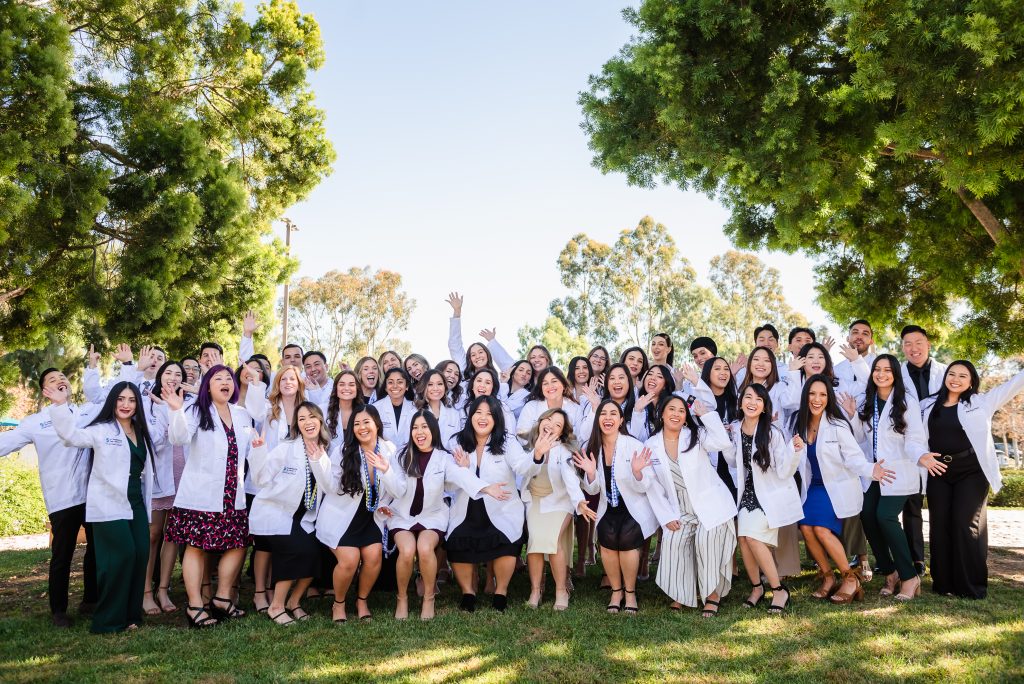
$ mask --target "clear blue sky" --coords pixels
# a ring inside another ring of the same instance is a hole
[[[514,349],[518,327],[543,321],[549,300],[562,294],[554,260],[570,236],[580,231],[607,243],[648,214],[666,226],[704,280],[709,260],[732,246],[720,231],[727,214],[717,202],[667,186],[651,190],[629,187],[621,175],[604,176],[592,166],[576,100],[587,79],[630,38],[630,27],[620,18],[624,0],[492,3],[461,0],[392,3],[346,0],[300,0],[300,8],[318,20],[326,47],[327,65],[312,77],[318,104],[326,110],[329,134],[338,154],[334,173],[303,202],[286,212],[301,229],[293,238],[293,252],[301,261],[300,276],[318,276],[329,270],[365,265],[398,271],[418,305],[405,337],[433,363],[447,356],[447,292],[457,289],[465,294],[464,328],[467,344],[481,327],[497,326],[499,339]],[[781,271],[787,300],[816,324],[830,323],[814,302],[813,277],[806,257],[763,253],[761,258]]]

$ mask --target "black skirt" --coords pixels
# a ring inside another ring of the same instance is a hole
[[[491,522],[482,499],[469,501],[465,520],[447,537],[445,544],[450,562],[457,563],[476,563],[490,561],[503,556],[520,556],[523,542],[522,537],[513,542]]]
[[[644,534],[638,522],[633,518],[624,502],[620,501],[617,507],[608,506],[603,516],[598,522],[596,530],[599,544],[604,548],[614,551],[628,551],[639,549],[645,542]]]
[[[293,516],[291,531],[286,535],[260,535],[255,538],[258,543],[262,542],[271,553],[271,578],[272,584],[282,581],[291,581],[314,577],[317,573],[320,561],[320,545],[313,532],[306,532],[301,526],[301,519],[307,510],[301,505]]]
[[[367,510],[366,503],[366,495],[364,491],[362,499],[348,527],[339,540],[337,546],[361,548],[375,544],[382,544],[382,531],[375,521],[373,513]]]

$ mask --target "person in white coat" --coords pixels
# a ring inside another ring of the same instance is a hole
[[[271,585],[274,589],[272,601],[267,612],[269,618],[279,625],[289,625],[309,618],[301,606],[301,599],[319,568],[320,546],[314,535],[315,523],[322,494],[321,486],[330,482],[331,463],[327,453],[330,441],[321,410],[315,402],[305,401],[298,406],[287,438],[269,451],[263,434],[254,439],[249,461],[253,481],[260,488],[252,504],[249,516],[250,533],[261,540],[271,555]]]
[[[611,362],[611,357],[608,351],[604,346],[598,345],[590,350],[587,355],[587,359],[589,362],[595,378],[597,378],[597,383],[600,388],[604,387],[606,372]]]
[[[452,447],[454,438],[461,428],[461,417],[459,412],[451,406],[448,397],[448,389],[443,375],[439,370],[431,369],[425,373],[420,382],[419,399],[416,405],[430,411],[438,421],[441,437],[440,447],[449,451]]]
[[[918,493],[920,486],[920,460],[929,454],[919,403],[906,391],[896,358],[888,353],[876,357],[872,363],[864,402],[858,408],[854,399],[847,397],[844,401],[844,410],[851,419],[855,434],[867,459],[872,463],[885,459],[894,475],[890,483],[871,482],[865,492],[861,520],[879,569],[886,579],[880,593],[882,597],[895,595],[898,600],[911,600],[918,591],[921,581],[914,566],[908,542],[899,518],[908,495]]]
[[[857,319],[851,323],[845,345],[840,346],[840,350],[845,358],[835,366],[834,372],[837,378],[852,385],[861,382],[866,382],[870,377],[870,372],[867,378],[858,377],[858,373],[863,372],[864,368],[860,364],[855,362],[862,358],[870,367],[877,355],[872,351],[874,345],[873,330],[869,322],[864,319]],[[848,349],[857,353],[856,358]]]
[[[384,372],[384,388],[386,396],[372,405],[379,415],[382,423],[381,439],[393,443],[398,450],[405,446],[404,440],[408,438],[410,422],[412,414],[415,410],[413,400],[415,396],[409,374],[401,368],[393,367]]]
[[[651,451],[626,432],[624,415],[619,403],[609,397],[596,406],[592,436],[584,451],[595,463],[595,474],[600,485],[601,496],[598,504],[596,530],[602,563],[610,584],[611,596],[605,611],[614,614],[624,611],[631,615],[637,614],[636,585],[640,561],[640,549],[662,524],[672,531],[680,528],[678,519],[659,519],[656,511],[670,511],[666,493],[662,488],[653,469]],[[587,472],[584,482],[590,482],[594,476]]]
[[[67,445],[92,450],[93,456],[87,491],[86,521],[92,524],[97,556],[97,575],[99,595],[91,626],[92,633],[111,633],[142,626],[146,563],[149,555],[148,531],[150,506],[153,488],[153,450],[139,389],[130,382],[122,381],[113,386],[102,408],[88,426],[76,426],[76,416],[65,407],[69,393],[66,387],[43,389],[44,396],[52,402],[49,412],[56,432]]]
[[[800,464],[801,455],[794,451],[781,430],[773,424],[772,416],[774,411],[768,391],[763,385],[755,383],[747,386],[739,399],[743,418],[731,427],[733,448],[723,452],[727,461],[737,470],[738,494],[737,536],[744,565],[752,586],[751,594],[743,605],[754,609],[766,594],[761,578],[762,572],[773,594],[768,613],[781,613],[788,607],[791,597],[789,589],[781,582],[771,549],[777,545],[779,528],[795,523],[802,517],[801,497],[794,476]]]
[[[680,529],[664,533],[656,583],[672,600],[672,609],[697,606],[698,596],[703,603],[702,617],[716,616],[722,600],[730,592],[732,580],[732,563],[737,543],[734,522],[736,511],[735,498],[711,464],[710,453],[730,449],[732,443],[719,415],[698,399],[689,407],[683,399],[668,394],[659,405],[659,429],[644,445],[651,450],[655,472],[668,496],[671,512],[667,515],[680,521]]]
[[[463,381],[463,377],[461,367],[458,363],[450,359],[446,359],[435,365],[435,369],[441,373],[447,387],[449,404],[457,410],[461,409],[465,397],[466,387]]]
[[[333,384],[329,374],[326,356],[320,351],[312,350],[304,353],[302,358],[303,366],[303,377],[305,384],[305,399],[318,405],[325,412],[333,388]]]
[[[542,414],[551,408],[560,408],[568,415],[571,427],[578,438],[585,441],[589,436],[589,428],[587,424],[590,413],[573,398],[571,387],[559,368],[550,366],[538,373],[528,402],[524,406],[517,423],[517,430],[520,434],[529,432]]]
[[[381,374],[377,360],[372,357],[367,356],[362,358],[358,361],[353,369],[358,379],[359,383],[361,403],[369,405],[375,402],[381,398],[383,393],[379,387],[379,382]]]
[[[891,483],[894,473],[883,466],[884,458],[870,464],[861,450],[850,423],[842,413],[828,377],[824,375],[813,375],[805,383],[794,424],[793,446],[796,451],[805,453],[800,475],[806,489],[802,518],[798,523],[808,551],[817,564],[822,585],[811,596],[841,604],[862,600],[863,592],[860,576],[851,567],[840,537],[842,533],[842,519],[859,516],[863,507],[863,491],[861,478]],[[842,574],[842,582],[837,590],[829,558]]]
[[[925,400],[939,392],[942,387],[947,366],[932,357],[930,353],[931,347],[929,335],[925,329],[916,325],[906,325],[900,332],[902,352],[906,360],[901,369],[904,383],[908,393],[923,405]],[[902,515],[903,525],[916,569],[919,576],[923,575],[926,569],[923,527],[923,509],[927,475],[922,473],[920,487],[918,491],[908,496]]]
[[[335,623],[347,622],[346,595],[358,568],[359,572],[356,603],[358,619],[365,621],[372,617],[368,605],[368,598],[382,566],[382,556],[388,533],[385,513],[381,508],[382,501],[389,496],[400,498],[404,495],[407,483],[404,473],[395,464],[396,448],[392,443],[383,439],[383,425],[377,409],[372,406],[361,406],[352,416],[345,430],[345,440],[341,450],[331,455],[332,468],[330,480],[322,485],[324,496],[316,521],[316,537],[332,550],[337,560],[333,577],[335,596],[331,617]]]
[[[84,614],[93,607],[97,600],[95,548],[91,524],[86,523],[86,492],[91,462],[89,451],[66,445],[56,433],[48,408],[23,418],[14,429],[0,432],[0,458],[31,444],[35,447],[40,484],[50,524],[51,546],[47,590],[52,624],[65,629],[73,624],[67,613],[71,564],[80,532],[84,526],[86,541],[83,569],[84,592],[79,612]],[[55,368],[46,368],[39,374],[40,390],[69,390],[70,384],[64,373]],[[84,427],[94,418],[103,405],[90,403],[80,406],[64,403],[64,410],[75,415],[75,426]]]
[[[488,498],[473,497],[463,490],[456,490],[452,501],[446,539],[446,546],[455,576],[462,591],[461,610],[472,612],[476,608],[475,564],[493,562],[495,585],[492,607],[503,612],[507,606],[507,589],[523,545],[524,508],[518,494],[504,501]],[[468,421],[457,437],[454,455],[456,462],[489,484],[498,484],[514,492],[516,476],[526,478],[534,472],[535,462],[523,450],[514,433],[507,432],[500,402],[492,396],[482,396],[473,400],[468,409]]]
[[[206,627],[246,614],[232,601],[232,591],[244,558],[249,535],[244,486],[244,465],[250,449],[250,438],[253,422],[262,422],[266,413],[266,396],[262,383],[251,381],[245,407],[231,403],[238,391],[232,372],[224,365],[213,365],[202,378],[195,403],[185,411],[183,398],[166,388],[161,396],[170,412],[168,435],[171,444],[188,446],[188,456],[176,494],[175,504],[168,516],[166,540],[185,546],[182,568],[188,603],[186,616],[191,626]],[[207,607],[202,595],[207,552],[222,552],[218,563],[216,592]]]
[[[509,372],[508,381],[501,383],[498,396],[506,407],[512,412],[517,420],[521,414],[523,408],[530,399],[536,373],[527,360],[520,360],[513,363]]]
[[[344,426],[348,424],[352,414],[359,407],[364,404],[360,389],[358,372],[346,369],[336,375],[333,384],[333,388],[326,412],[326,426],[331,438],[331,445],[327,453],[332,453],[344,443]]]
[[[447,300],[453,311],[449,324],[448,348],[452,359],[460,362],[463,373],[468,377],[481,368],[490,368],[496,372],[507,371],[515,361],[496,339],[495,329],[482,329],[479,334],[487,343],[474,342],[466,349],[463,342],[461,313],[464,299],[458,292],[451,292]]]
[[[549,561],[555,584],[554,611],[568,609],[569,593],[567,585],[569,560],[572,554],[573,540],[572,517],[575,512],[587,522],[596,520],[596,511],[589,507],[584,496],[584,486],[576,469],[590,459],[592,472],[597,461],[582,454],[566,413],[561,409],[550,409],[542,414],[528,433],[521,435],[526,450],[534,454],[534,460],[541,460],[540,465],[530,477],[524,478],[521,495],[527,509],[526,519],[528,535],[527,560],[531,589],[528,605],[533,608],[539,607],[542,597],[542,584],[545,558]],[[600,489],[595,477],[585,484],[588,494],[598,494]]]
[[[927,490],[929,517],[932,586],[934,593],[981,600],[987,596],[988,569],[987,502],[989,490],[997,494],[1003,485],[992,436],[992,418],[996,412],[1024,390],[1024,370],[1004,383],[985,392],[979,392],[980,378],[970,361],[956,360],[947,367],[942,387],[935,398],[925,401],[923,420],[928,436],[929,455],[923,460],[929,471]]]
[[[408,444],[396,457],[396,464],[405,474],[408,483],[402,497],[386,496],[381,509],[386,516],[398,554],[396,569],[398,594],[395,618],[402,621],[408,617],[408,588],[416,559],[423,582],[423,598],[420,620],[432,620],[435,614],[436,581],[439,564],[437,550],[445,535],[449,520],[449,508],[444,491],[460,489],[473,498],[485,494],[499,501],[506,501],[512,495],[498,484],[488,484],[457,464],[442,444],[440,430],[433,412],[419,408],[412,418]]]
[[[468,380],[467,392],[463,406],[460,411],[460,431],[468,421],[468,411],[474,400],[479,397],[489,396],[497,398],[501,406],[506,428],[511,434],[515,434],[518,422],[516,415],[500,398],[500,383],[498,374],[491,368],[478,369]]]

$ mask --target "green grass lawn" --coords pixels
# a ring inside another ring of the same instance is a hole
[[[431,624],[418,621],[419,600],[411,600],[412,619],[404,623],[393,621],[394,595],[378,593],[370,601],[376,618],[370,623],[331,624],[328,601],[307,601],[312,620],[285,629],[255,615],[206,631],[186,630],[180,613],[153,619],[139,632],[102,636],[89,635],[87,620],[79,620],[69,632],[50,628],[44,590],[48,551],[0,552],[0,681],[137,682],[331,681],[472,682],[528,681],[600,684],[628,681],[741,682],[1024,681],[1024,553],[993,549],[989,599],[977,603],[928,595],[905,605],[877,597],[880,579],[869,584],[866,601],[851,608],[824,604],[811,599],[812,572],[793,582],[794,604],[786,617],[772,617],[740,606],[750,586],[742,579],[725,602],[720,618],[703,621],[695,610],[673,613],[653,581],[640,586],[640,614],[634,618],[604,614],[607,593],[598,589],[598,569],[578,583],[569,612],[553,613],[550,578],[545,604],[535,612],[523,606],[529,587],[524,574],[514,578],[509,611],[502,616],[485,607],[470,615],[457,611],[458,590],[448,585],[438,600],[439,615]],[[80,599],[80,577],[73,578],[72,606]],[[185,606],[179,585],[171,595],[179,607]],[[242,591],[250,599],[251,586]]]

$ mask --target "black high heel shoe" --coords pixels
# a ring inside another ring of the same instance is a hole
[[[752,584],[752,589],[758,588],[762,588],[762,592],[756,601],[752,601],[748,599],[743,602],[743,606],[750,608],[756,608],[761,602],[765,598],[765,593],[763,587],[764,584],[763,581],[756,584]]]
[[[333,623],[339,624],[347,622],[347,617],[343,617],[341,618],[333,619]],[[335,600],[333,603],[336,605],[340,604],[344,606],[345,602],[344,600],[340,601]]]
[[[372,620],[372,614],[368,612],[367,614],[359,617],[360,622],[368,622]],[[368,601],[368,597],[357,597],[357,601],[363,601],[369,612]],[[358,613],[358,607],[357,610]]]
[[[787,608],[790,602],[791,596],[791,592],[784,584],[780,582],[780,585],[776,587],[769,587],[773,592],[773,603],[768,607],[767,612],[773,615],[781,615]],[[774,605],[774,593],[777,591],[786,591],[786,598],[783,604],[779,606]]]
[[[461,611],[468,612],[474,612],[476,605],[476,595],[474,594],[464,593],[462,597],[459,607]]]
[[[214,626],[218,623],[217,619],[212,616],[205,606],[187,606],[185,613],[186,619],[190,628],[200,629],[207,628]],[[188,613],[189,609],[197,613],[193,616]],[[201,617],[205,614],[206,617]]]
[[[633,616],[637,615],[639,611],[638,606],[624,606],[622,610],[627,614]],[[636,590],[624,590],[624,594],[636,594]]]
[[[211,600],[210,605],[210,614],[215,618],[220,621],[237,618],[244,617],[246,613],[235,605],[230,598],[214,596]],[[227,608],[223,608],[217,603],[227,604]]]
[[[606,612],[610,614],[617,614],[621,611],[624,600],[624,595],[619,602],[615,603],[609,603],[606,608]],[[612,594],[623,591],[623,588],[616,588],[608,587],[611,591]]]

